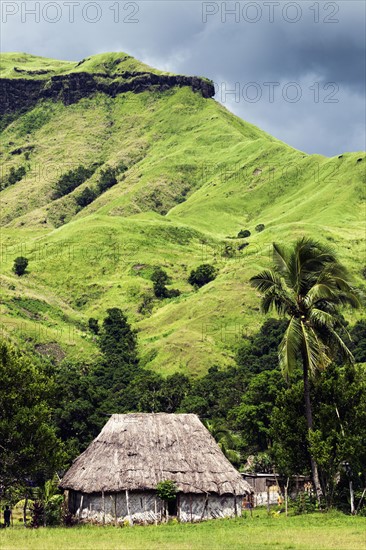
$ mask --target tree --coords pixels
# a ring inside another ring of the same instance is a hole
[[[151,277],[151,279],[153,282],[154,293],[157,298],[170,298],[175,297],[180,295],[180,291],[176,289],[167,289],[166,285],[170,283],[171,279],[167,273],[162,268],[158,267],[154,271]]]
[[[287,249],[279,244],[273,243],[273,268],[262,272],[251,278],[250,282],[262,295],[262,309],[265,314],[273,308],[281,315],[286,315],[289,319],[287,328],[279,348],[279,361],[281,369],[286,376],[292,374],[300,359],[302,364],[305,410],[308,432],[308,445],[312,436],[313,428],[313,417],[310,396],[310,382],[309,377],[326,368],[337,353],[345,360],[353,362],[352,354],[339,334],[339,311],[341,306],[359,307],[360,303],[355,291],[351,285],[346,268],[339,262],[334,252],[327,246],[308,238],[304,237],[297,240],[292,249]],[[318,501],[323,493],[319,480],[318,465],[310,452],[312,475]]]
[[[167,298],[168,290],[165,286],[171,282],[171,280],[166,271],[159,267],[154,270],[151,279],[153,282],[154,293],[157,298]]]
[[[97,378],[99,383],[106,389],[111,391],[111,397],[115,396],[117,392],[125,388],[138,372],[137,340],[135,331],[131,329],[126,316],[119,308],[112,308],[107,310],[107,316],[103,322],[103,326],[99,338],[99,345],[103,355],[103,359],[100,365],[97,366],[94,373]]]
[[[215,279],[217,275],[217,271],[214,266],[207,264],[201,264],[196,270],[192,270],[188,279],[188,283],[199,288],[205,285]]]
[[[52,194],[52,199],[55,200],[64,196],[70,193],[74,190],[81,185],[92,176],[98,167],[98,163],[96,163],[91,166],[87,168],[81,165],[75,169],[67,172],[60,177],[55,186],[54,190]]]
[[[67,461],[70,462],[85,449],[92,439],[96,437],[105,422],[105,416],[101,411],[102,404],[109,401],[109,393],[92,375],[93,367],[73,363],[65,359],[55,370],[55,393],[57,397],[54,404],[54,420],[57,430],[57,435],[66,443]]]
[[[20,276],[24,275],[25,272],[29,262],[27,258],[23,257],[18,257],[14,260],[13,271],[16,275]]]
[[[237,236],[239,238],[245,238],[250,237],[251,233],[249,230],[245,230],[243,229],[241,230],[240,230]]]
[[[16,351],[13,345],[0,341],[0,465],[0,486],[7,487],[18,484],[24,486],[31,480],[37,478],[50,478],[63,462],[64,458],[61,441],[56,436],[55,429],[51,422],[52,416],[51,403],[54,384],[52,379],[34,359],[32,361],[26,356]]]
[[[203,422],[205,426],[214,438],[215,439],[226,458],[236,466],[240,466],[241,456],[239,448],[241,441],[239,436],[231,431],[225,424],[224,420],[218,419],[208,420]]]

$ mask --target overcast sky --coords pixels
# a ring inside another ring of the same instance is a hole
[[[124,51],[155,67],[177,73],[207,76],[216,82],[216,99],[242,118],[253,123],[278,138],[303,151],[331,156],[348,151],[365,150],[365,1],[301,1],[295,2],[269,1],[247,2],[156,1],[150,0],[128,2],[115,0],[94,1],[1,1],[1,48],[3,52],[20,51],[59,59],[80,60],[93,54],[110,51]]]

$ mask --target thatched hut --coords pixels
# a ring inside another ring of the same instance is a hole
[[[65,491],[69,511],[81,520],[101,523],[142,522],[160,522],[168,514],[182,521],[197,521],[205,519],[234,516],[240,513],[243,497],[252,492],[251,488],[226,458],[209,432],[195,414],[139,414],[116,414],[111,417],[98,436],[74,462],[63,478],[60,485]],[[167,480],[175,481],[178,493],[175,501],[169,502],[168,510],[157,495],[156,488],[158,483]]]

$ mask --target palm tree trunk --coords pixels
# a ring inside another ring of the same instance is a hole
[[[305,413],[307,422],[308,430],[309,434],[313,427],[313,422],[311,405],[310,396],[310,389],[309,372],[305,354],[303,354],[303,375],[304,389],[305,409]],[[310,457],[312,474],[312,478],[318,502],[320,505],[320,500],[323,495],[323,493],[319,479],[318,466],[311,453],[310,452]]]

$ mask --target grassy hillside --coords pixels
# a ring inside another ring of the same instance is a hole
[[[167,74],[152,68],[123,52],[117,53],[109,53],[101,54],[89,57],[78,62],[62,61],[36,56],[24,53],[2,53],[0,59],[0,66],[1,78],[39,78],[46,79],[54,75],[64,75],[77,72],[102,73],[113,74],[117,75],[126,71],[135,72],[151,72],[155,74]]]
[[[361,272],[365,262],[364,230],[365,208],[365,153],[349,153],[331,159],[317,155],[310,156],[296,150],[232,115],[213,99],[205,99],[187,86],[162,92],[122,93],[113,98],[100,93],[67,106],[60,102],[44,101],[28,112],[18,114],[2,133],[2,170],[1,213],[3,254],[1,276],[5,333],[47,353],[67,354],[87,361],[97,348],[86,328],[88,317],[103,318],[106,308],[116,306],[125,309],[138,332],[142,359],[147,365],[163,373],[178,371],[200,374],[213,364],[230,364],[238,338],[257,329],[261,323],[258,297],[248,284],[250,276],[269,263],[272,240],[287,242],[304,233],[333,243],[361,286],[365,283]],[[41,77],[78,71],[96,72],[155,71],[124,54],[104,54],[86,59],[81,65],[20,54],[4,54],[1,58],[2,76],[36,78],[31,72],[47,70]],[[144,296],[152,290],[150,278],[154,266],[162,266],[173,277],[172,287],[181,289],[181,297],[154,302],[152,312],[139,312]],[[71,193],[54,200],[52,196],[60,177],[82,165],[94,173]],[[108,167],[116,169],[118,183],[81,209],[75,200],[86,187],[97,189],[102,174]],[[214,264],[220,271],[216,280],[196,292],[186,281],[190,271],[202,263]],[[30,260],[28,273],[19,279],[11,271],[15,256],[26,255]],[[240,229],[250,229],[249,245],[239,250],[245,239],[235,239]],[[9,174],[22,168],[25,174],[9,185]],[[257,224],[265,224],[264,232],[254,231]],[[19,74],[13,67],[29,72]]]

